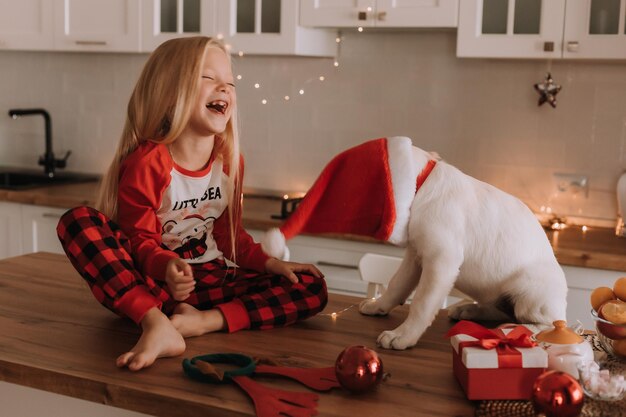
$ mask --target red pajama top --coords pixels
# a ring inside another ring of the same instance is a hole
[[[232,259],[229,223],[228,204],[230,191],[227,184],[228,175],[224,168],[222,160],[212,156],[207,167],[200,171],[190,171],[176,165],[165,145],[147,142],[142,144],[124,160],[120,168],[118,198],[118,223],[130,240],[135,262],[141,272],[158,280],[164,280],[166,265],[170,259],[178,257],[185,259],[189,263],[203,263],[219,258]],[[237,264],[243,268],[264,272],[268,257],[261,248],[240,225],[235,232]],[[243,159],[241,166],[243,174]]]

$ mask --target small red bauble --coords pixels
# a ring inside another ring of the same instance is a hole
[[[375,351],[364,346],[352,346],[343,350],[338,357],[335,364],[335,372],[338,380],[342,387],[353,393],[359,393],[367,391],[373,388],[382,380],[383,374],[383,365],[381,360]]]
[[[533,386],[532,399],[533,405],[536,413],[543,413],[548,417],[574,417],[579,416],[583,406],[584,400],[584,393],[578,381],[568,374],[560,371],[547,371],[539,376],[536,380]]]

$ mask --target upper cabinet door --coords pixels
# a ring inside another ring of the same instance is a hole
[[[0,49],[39,50],[49,50],[53,49],[54,44],[52,16],[53,12],[53,4],[48,0],[0,0]]]
[[[334,56],[336,52],[336,32],[331,30],[306,28],[301,26],[299,22],[300,10],[300,2],[293,0],[223,0],[220,4],[220,32],[224,34],[226,42],[231,45],[231,49],[233,53],[241,52],[251,54],[300,55],[315,56]]]
[[[375,22],[376,27],[437,27],[441,28],[446,27],[457,27],[458,21],[458,4],[457,0],[378,0],[376,4],[376,10],[374,14]]]
[[[140,0],[55,0],[55,20],[55,49],[61,50],[123,52],[140,52]]]
[[[152,51],[163,42],[170,39],[186,36],[218,36],[217,22],[218,10],[218,0],[143,0],[143,25],[142,50],[146,52]]]
[[[626,59],[626,27],[625,23],[626,13],[626,0],[569,0],[567,6],[564,33],[563,58],[593,58]]]
[[[304,26],[321,27],[359,27],[357,26],[370,27],[375,26],[376,22],[375,10],[376,8],[376,0],[300,0],[301,11],[300,16],[300,24]]]
[[[458,0],[301,0],[301,10],[300,21],[303,26],[326,27],[399,27],[409,28],[432,27],[457,27],[457,20]]]
[[[529,58],[561,58],[563,24],[565,13],[565,0],[461,0],[459,10],[459,21],[457,43],[457,57],[494,57]]]

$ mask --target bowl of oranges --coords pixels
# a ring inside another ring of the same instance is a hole
[[[613,288],[605,287],[597,287],[591,294],[591,302],[592,308],[591,313],[594,320],[599,342],[604,349],[612,356],[626,360],[626,277],[622,277],[615,281]]]

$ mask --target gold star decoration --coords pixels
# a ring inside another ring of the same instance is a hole
[[[535,90],[538,92],[540,96],[538,102],[538,106],[540,106],[547,102],[555,109],[557,103],[556,96],[561,89],[561,85],[557,85],[552,78],[551,73],[547,73],[546,77],[543,82],[535,84],[534,85]]]

